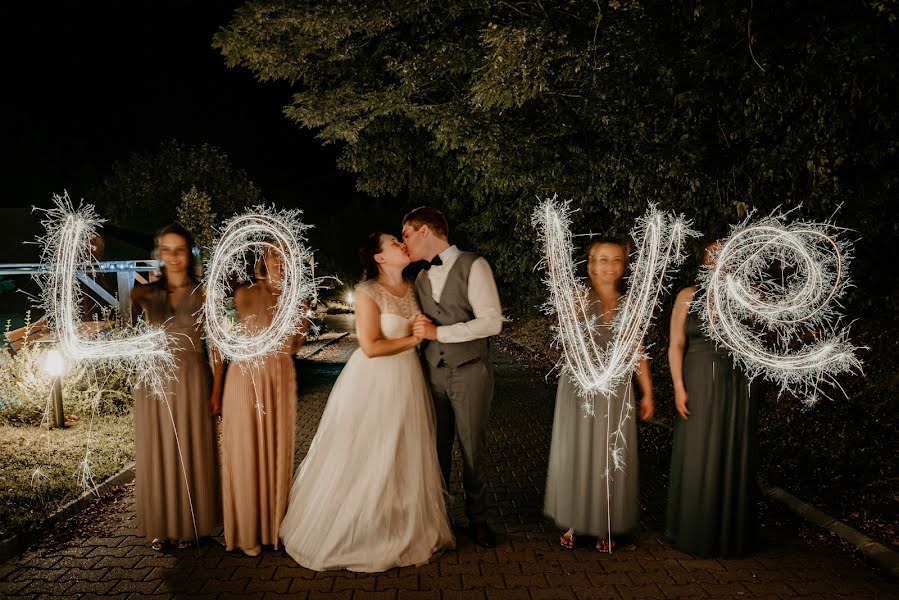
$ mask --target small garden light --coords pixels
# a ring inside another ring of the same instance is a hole
[[[63,405],[62,382],[62,377],[66,370],[66,362],[61,352],[54,348],[50,348],[45,354],[42,362],[42,366],[46,374],[52,378],[51,397],[54,413],[54,426],[57,428],[63,428],[65,424]]]
[[[59,378],[65,373],[66,367],[65,360],[61,352],[56,349],[49,349],[44,356],[42,365],[45,372],[48,376],[55,378]]]

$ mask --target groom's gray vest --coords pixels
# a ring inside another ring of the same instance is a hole
[[[473,252],[462,252],[457,258],[450,269],[438,303],[433,298],[431,285],[427,270],[421,270],[416,280],[416,288],[423,313],[427,316],[438,326],[470,321],[475,318],[468,296],[468,279],[473,262],[480,257]],[[428,363],[433,367],[437,367],[441,361],[448,366],[454,368],[478,358],[486,361],[489,357],[489,350],[487,338],[483,338],[465,342],[455,343],[441,343],[435,340],[423,342],[423,354]]]

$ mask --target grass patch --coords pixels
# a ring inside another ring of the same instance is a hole
[[[0,425],[0,448],[5,449],[0,455],[0,539],[41,526],[45,519],[63,505],[81,495],[84,491],[78,481],[87,450],[88,431],[91,427],[88,419],[78,419],[62,430],[47,430],[43,428]],[[129,411],[122,414],[112,414],[96,417],[92,426],[89,460],[94,482],[98,485],[105,479],[119,471],[134,459],[133,431],[133,414]],[[35,469],[39,469],[45,477],[34,477]]]

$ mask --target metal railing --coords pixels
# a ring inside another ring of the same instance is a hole
[[[79,281],[99,298],[108,303],[110,307],[117,309],[120,315],[129,315],[131,307],[130,297],[135,282],[145,283],[149,281],[140,274],[159,270],[159,260],[147,259],[145,260],[100,261],[83,270],[79,270],[76,275]],[[39,274],[47,270],[48,266],[40,263],[13,263],[9,264],[0,264],[0,275],[10,276]],[[117,298],[99,284],[92,276],[101,273],[116,273],[117,289]]]

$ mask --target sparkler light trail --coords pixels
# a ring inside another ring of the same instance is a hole
[[[303,307],[303,300],[314,297],[316,283],[312,275],[311,252],[307,249],[305,231],[309,226],[301,222],[299,210],[276,210],[257,205],[252,211],[232,218],[224,224],[220,238],[214,245],[206,266],[206,296],[200,320],[205,322],[208,339],[221,353],[224,358],[244,364],[280,351],[284,339],[300,331],[303,319],[309,318]],[[251,251],[256,258],[263,256],[268,249],[278,253],[283,267],[282,290],[270,326],[251,335],[242,324],[231,322],[225,313],[225,301],[231,291],[228,281],[234,278],[241,282],[248,281],[247,254]]]
[[[686,237],[696,235],[682,217],[664,214],[651,205],[645,215],[638,220],[632,233],[636,248],[626,297],[622,299],[612,325],[613,340],[607,347],[599,347],[592,334],[599,324],[597,318],[589,318],[589,289],[574,273],[572,235],[570,229],[570,202],[559,201],[555,196],[540,203],[534,212],[532,222],[539,232],[539,241],[544,244],[543,265],[547,271],[545,281],[551,295],[544,307],[546,314],[556,314],[558,319],[557,338],[564,352],[564,361],[586,402],[586,412],[593,414],[593,397],[596,393],[609,395],[621,381],[630,376],[643,356],[642,341],[650,324],[670,267],[680,265],[684,259],[683,245]]]
[[[76,272],[89,265],[91,252],[90,241],[103,221],[98,218],[91,204],[74,209],[66,192],[62,196],[53,195],[54,207],[45,211],[46,215],[43,223],[48,233],[37,241],[43,245],[42,262],[47,265],[47,270],[36,274],[35,278],[42,289],[42,306],[46,313],[50,326],[58,337],[58,348],[68,361],[125,366],[135,372],[137,384],[144,384],[158,392],[162,390],[162,381],[173,372],[174,360],[168,348],[168,336],[163,328],[150,326],[143,322],[127,328],[118,328],[87,338],[79,332],[81,296],[80,286],[76,285]]]
[[[841,325],[838,300],[849,286],[847,266],[851,256],[851,245],[832,224],[801,221],[788,223],[785,214],[774,214],[751,223],[749,215],[712,254],[713,263],[701,271],[694,307],[698,310],[706,334],[729,352],[750,378],[760,377],[778,384],[781,389],[800,397],[808,407],[816,402],[821,384],[838,385],[835,375],[861,368],[855,355],[856,347],[849,342],[849,327]]]

